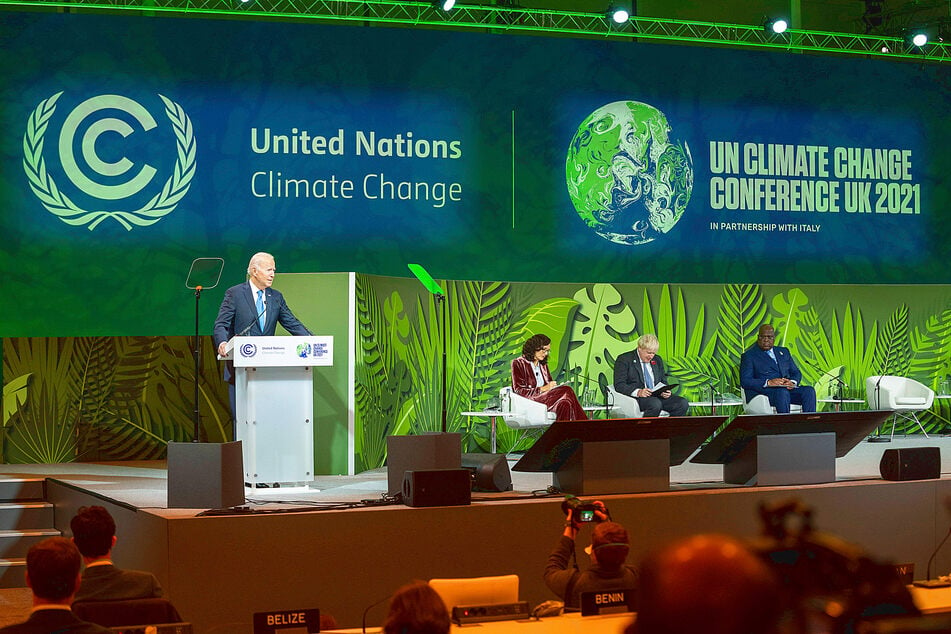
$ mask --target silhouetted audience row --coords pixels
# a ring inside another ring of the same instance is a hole
[[[74,614],[73,606],[82,606],[98,602],[158,598],[162,597],[162,588],[154,575],[147,572],[120,569],[113,564],[110,556],[117,541],[115,520],[103,506],[81,507],[71,521],[72,540],[61,537],[51,537],[34,544],[27,553],[26,581],[32,592],[32,611],[27,621],[0,629],[0,634],[30,634],[111,632],[105,627],[82,620]],[[177,612],[169,606],[170,613],[178,618]]]

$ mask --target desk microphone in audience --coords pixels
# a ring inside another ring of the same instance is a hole
[[[951,582],[941,580],[940,578],[931,580],[931,572],[932,564],[937,554],[951,535],[951,528],[950,526],[948,532],[936,548],[929,559],[927,565],[926,571],[927,579],[922,581],[914,581],[913,585],[917,587],[932,588],[948,587],[951,586]],[[945,507],[951,512],[951,497],[945,497]]]

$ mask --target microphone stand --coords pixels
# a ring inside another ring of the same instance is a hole
[[[889,347],[886,352],[886,357],[883,369],[876,382],[874,390],[875,392],[876,410],[881,410],[880,393],[880,385],[887,371],[889,364],[891,348]],[[891,438],[877,434],[876,435],[867,437],[867,442],[890,442]]]
[[[202,289],[201,285],[195,286],[195,332],[193,356],[194,360],[194,397],[193,420],[193,435],[192,442],[200,442],[200,413],[199,409],[200,387],[200,343],[199,326],[200,322],[199,317],[199,302]]]
[[[715,389],[716,378],[701,372],[696,373],[708,381],[704,384],[710,389],[710,397],[711,415],[716,415],[716,387]]]
[[[190,267],[185,284],[186,288],[193,289],[195,298],[195,336],[193,353],[194,363],[194,396],[193,419],[193,443],[200,443],[200,389],[201,349],[199,307],[202,290],[215,288],[219,283],[224,264],[224,259],[215,257],[195,258]]]
[[[923,581],[914,581],[913,585],[917,587],[934,588],[947,587],[951,586],[951,582],[943,581],[940,579],[931,580],[931,570],[932,564],[937,554],[942,547],[951,535],[951,527],[948,532],[929,558],[926,571],[927,579]]]
[[[442,433],[447,432],[447,316],[448,304],[446,300],[446,293],[432,277],[425,268],[418,264],[410,263],[408,267],[421,284],[433,295],[436,304],[439,309],[439,318],[441,322],[442,372],[441,428]]]

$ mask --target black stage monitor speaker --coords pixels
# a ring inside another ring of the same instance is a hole
[[[472,476],[471,490],[476,491],[499,492],[513,490],[511,474],[508,463],[504,454],[471,453],[462,455],[461,466],[471,472]]]
[[[880,471],[883,479],[900,481],[909,480],[935,479],[940,477],[941,460],[939,447],[918,447],[916,448],[909,448],[889,449],[884,452],[880,464]]]
[[[416,507],[467,505],[471,503],[470,482],[470,471],[466,469],[437,469],[435,470],[426,470],[406,471],[402,488],[403,501],[407,506]]]
[[[241,440],[227,443],[204,443],[172,442],[168,443],[167,460],[168,475],[167,488],[167,508],[220,509],[243,505],[245,501],[242,446]]]
[[[387,436],[387,472],[388,492],[394,494],[400,491],[404,481],[405,471],[444,469],[456,469],[460,468],[461,442],[461,433],[424,433],[419,435]]]

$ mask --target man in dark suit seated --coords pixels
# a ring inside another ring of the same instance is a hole
[[[740,372],[740,382],[745,392],[747,402],[760,393],[766,395],[777,413],[790,413],[790,403],[800,404],[803,412],[816,412],[816,394],[813,387],[801,385],[802,376],[800,371],[787,348],[774,346],[775,332],[772,326],[765,324],[759,327],[757,343],[741,355]]]
[[[0,629],[0,634],[48,634],[52,633],[75,634],[107,634],[111,631],[101,626],[80,620],[71,611],[70,606],[80,582],[81,555],[72,541],[62,537],[51,537],[35,544],[28,550],[26,579],[34,597],[31,615],[27,621]]]
[[[103,601],[161,597],[163,592],[161,586],[154,575],[148,572],[121,569],[116,567],[111,560],[111,552],[117,540],[115,533],[115,521],[103,506],[81,507],[71,521],[73,540],[81,553],[86,566],[82,576],[82,583],[75,597],[75,601]]]
[[[644,334],[637,341],[635,350],[621,354],[617,359],[614,366],[614,388],[619,393],[632,396],[637,400],[644,417],[655,417],[660,415],[662,411],[667,411],[670,416],[685,416],[690,405],[686,399],[672,394],[671,390],[661,386],[669,385],[669,381],[662,358],[656,354],[659,347],[659,342],[655,334]]]

